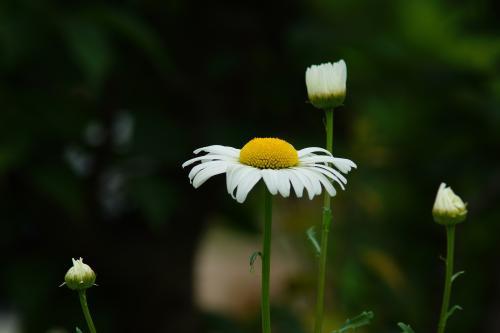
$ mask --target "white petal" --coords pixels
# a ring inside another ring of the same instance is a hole
[[[318,178],[318,177],[315,176],[315,174],[305,169],[301,168],[297,170],[303,174],[303,175],[309,179],[314,188],[314,194],[317,195],[321,194],[322,190],[321,183]]]
[[[279,193],[285,198],[289,197],[290,193],[290,182],[288,176],[286,172],[282,172],[282,170],[278,170],[276,173]]]
[[[312,165],[307,165],[307,167],[321,168],[330,172],[336,177],[344,184],[347,184],[347,179],[338,171],[334,169],[333,168],[323,164],[314,164]]]
[[[331,172],[321,168],[322,167],[316,166],[318,167],[303,167],[311,171],[318,172],[322,173],[322,174],[338,183],[340,187],[344,190],[345,190],[345,187],[343,183],[333,174]]]
[[[305,169],[301,169],[301,171],[305,173],[310,179],[314,179],[323,185],[327,191],[332,197],[336,195],[336,191],[335,189],[328,179],[321,173],[316,171]],[[317,193],[318,195],[321,193],[321,189],[319,193]]]
[[[272,195],[276,195],[278,191],[278,186],[277,182],[276,171],[274,170],[269,169],[265,169],[261,171],[262,175],[267,188]]]
[[[322,163],[331,163],[333,164],[335,159],[334,157],[322,155],[311,155],[313,156],[309,156],[299,159],[299,163],[305,165],[303,164]]]
[[[324,153],[330,156],[332,156],[332,154],[327,150],[323,148],[317,147],[311,147],[303,149],[302,149],[298,151],[298,155],[299,159],[304,156],[311,154],[315,152],[319,152]]]
[[[297,175],[290,170],[284,170],[288,175],[293,188],[298,198],[301,198],[303,194],[304,185],[302,181],[297,177]]]
[[[197,154],[203,151],[208,153],[220,155],[231,156],[229,157],[239,158],[240,150],[232,147],[219,145],[211,145],[213,146],[208,146],[196,149],[193,154]]]
[[[225,164],[228,162],[224,161],[207,161],[209,162],[201,163],[199,164],[194,166],[189,173],[188,177],[191,180],[195,177],[197,173],[206,168],[221,164]]]
[[[352,169],[350,168],[357,168],[357,165],[352,161],[348,159],[340,158],[334,158],[333,164],[334,164],[336,168],[337,168],[342,172],[346,174]]]
[[[236,158],[224,155],[207,154],[207,155],[196,157],[189,160],[183,163],[182,166],[183,168],[198,161],[205,161],[216,160],[233,161],[237,161],[237,159]]]
[[[218,165],[212,166],[204,169],[197,173],[193,180],[193,185],[196,189],[200,186],[207,180],[213,176],[216,175],[226,172],[227,168],[228,168],[228,164],[220,164]]]
[[[294,168],[295,169],[289,169],[290,171],[291,172],[298,177],[306,189],[307,190],[309,199],[312,200],[315,194],[315,189],[310,179]]]
[[[239,164],[241,167],[237,169],[234,170],[231,176],[230,182],[228,184],[228,193],[235,197],[234,194],[235,189],[239,186],[250,173],[257,169],[247,165]]]
[[[238,186],[236,194],[236,198],[237,202],[242,203],[244,202],[247,196],[250,191],[261,178],[261,170],[257,169],[253,169],[242,181]]]

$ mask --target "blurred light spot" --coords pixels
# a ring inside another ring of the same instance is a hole
[[[5,313],[0,312],[0,333],[19,333],[21,332],[20,328],[20,324],[18,316],[16,314],[7,312]]]
[[[87,126],[84,131],[84,139],[89,145],[93,146],[97,146],[101,145],[104,141],[106,137],[106,135],[105,131],[103,127],[100,123],[94,122],[90,122]]]
[[[70,167],[77,175],[82,176],[88,175],[89,172],[92,165],[92,157],[81,149],[75,146],[71,146],[65,148],[64,155],[64,160],[68,163]]]
[[[114,146],[118,148],[123,148],[128,145],[131,141],[133,136],[134,128],[134,119],[130,112],[122,111],[117,115],[112,127],[112,137]]]
[[[401,291],[401,289],[405,288],[406,283],[406,279],[404,275],[393,258],[381,251],[372,249],[366,251],[363,255],[363,261],[367,266],[373,270],[373,272],[379,276],[381,280],[385,282],[390,288],[397,292]]]
[[[250,272],[249,257],[253,252],[261,248],[260,237],[243,234],[220,227],[212,227],[205,235],[196,254],[194,272],[195,303],[204,311],[221,313],[241,318],[253,318],[260,308],[260,297],[261,263],[260,258],[256,259],[254,272]],[[286,292],[291,280],[300,273],[301,264],[294,254],[274,238],[272,246],[272,257],[270,289],[271,296],[275,301],[283,296]]]

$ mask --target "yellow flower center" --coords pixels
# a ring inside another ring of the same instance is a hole
[[[262,169],[282,169],[292,167],[297,165],[299,161],[297,152],[293,146],[287,142],[283,140],[275,138],[255,138],[244,145],[240,152],[239,160],[241,163]]]

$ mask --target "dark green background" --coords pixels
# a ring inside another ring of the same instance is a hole
[[[192,156],[192,150],[203,145],[221,144],[239,147],[254,136],[280,136],[299,148],[323,145],[322,115],[306,102],[304,71],[308,65],[344,58],[348,66],[347,99],[335,115],[335,155],[353,159],[360,167],[349,176],[348,189],[336,198],[328,283],[335,291],[327,294],[328,316],[335,312],[335,324],[366,309],[374,310],[376,318],[366,332],[397,332],[397,321],[410,323],[417,333],[434,331],[440,306],[443,271],[444,229],[433,223],[430,212],[439,183],[445,181],[468,202],[469,219],[458,227],[456,267],[468,271],[455,285],[452,304],[459,303],[465,310],[450,318],[449,332],[500,332],[499,202],[500,198],[500,30],[498,1],[381,0],[295,1],[90,1],[0,0],[0,312],[14,311],[21,316],[24,332],[45,332],[51,327],[84,327],[75,294],[58,286],[73,257],[83,256],[97,272],[100,287],[91,290],[89,297],[100,332],[258,332],[259,312],[248,323],[217,313],[205,313],[192,304],[193,255],[210,217],[216,214],[228,220],[227,227],[258,235],[261,201],[257,187],[245,205],[239,205],[226,194],[223,176],[212,179],[195,192],[179,164]],[[284,304],[274,304],[275,332],[311,332],[309,313],[297,313]],[[315,282],[311,277],[289,291],[313,303]],[[320,199],[307,206],[317,213],[294,230],[301,236],[308,226],[319,223]],[[395,288],[392,282],[390,265],[401,274]],[[297,200],[276,199],[282,210]],[[303,254],[313,262],[313,252]]]

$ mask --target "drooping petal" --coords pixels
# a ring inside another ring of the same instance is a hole
[[[236,158],[224,155],[207,154],[207,155],[196,157],[189,160],[183,163],[182,166],[183,168],[192,164],[199,161],[211,161],[215,160],[230,161],[237,161],[237,159]]]
[[[309,178],[303,175],[302,173],[295,169],[289,169],[290,173],[291,172],[301,181],[308,193],[308,196],[311,201],[313,199],[315,194],[315,190],[313,185]]]
[[[312,172],[304,168],[300,168],[298,171],[304,176],[309,179],[314,188],[314,195],[320,195],[322,191],[322,188],[321,183],[318,177]]]
[[[333,168],[323,164],[314,164],[312,165],[308,165],[308,167],[312,167],[319,168],[326,170],[330,172],[340,180],[343,184],[347,184],[347,179],[338,171],[334,169]]]
[[[282,170],[281,170],[277,172],[277,176],[278,190],[281,195],[286,198],[289,197],[290,193],[290,181],[288,177],[288,174]]]
[[[304,186],[303,182],[297,177],[297,175],[290,170],[284,170],[283,172],[287,173],[293,188],[297,197],[300,198],[301,198],[303,194]]]
[[[239,168],[235,169],[234,170],[231,175],[229,184],[227,185],[228,189],[228,193],[232,195],[234,199],[234,193],[235,189],[239,186],[250,173],[257,169],[250,166],[239,164]]]
[[[346,174],[351,171],[352,168],[357,168],[357,165],[352,161],[348,159],[340,158],[334,158],[334,160],[333,164],[334,164],[336,168],[338,168],[341,172]]]
[[[218,161],[209,161],[195,165],[190,171],[188,176],[191,181],[195,177],[197,173],[206,168],[221,164],[227,164],[227,162],[226,161],[222,161],[216,160]]]
[[[213,176],[226,172],[227,168],[228,168],[229,164],[218,164],[204,169],[197,173],[192,182],[194,187],[197,188],[200,186],[207,180]]]
[[[314,177],[323,185],[331,197],[335,196],[336,195],[336,191],[335,189],[326,176],[320,172],[313,169],[301,169],[307,173],[311,173],[309,175],[311,178]]]
[[[249,192],[262,177],[260,170],[256,169],[254,169],[246,176],[238,186],[237,188],[236,197],[237,202],[242,203],[244,202]]]
[[[324,175],[328,178],[333,180],[333,181],[337,182],[342,189],[345,190],[345,186],[344,185],[335,175],[328,171],[319,167],[305,167],[305,169],[307,169],[311,171],[318,172]]]
[[[265,169],[261,171],[265,184],[269,191],[272,195],[276,195],[278,192],[278,186],[275,172],[277,171],[269,169]]]

